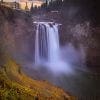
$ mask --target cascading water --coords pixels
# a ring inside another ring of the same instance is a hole
[[[37,26],[35,40],[35,63],[36,65],[40,65],[49,66],[49,68],[53,69],[53,71],[65,71],[66,67],[65,69],[66,63],[63,61],[62,60],[60,54],[59,40],[59,36],[58,29],[59,24],[52,22],[34,22]]]

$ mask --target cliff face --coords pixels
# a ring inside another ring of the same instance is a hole
[[[47,13],[47,14],[46,18],[50,19],[51,18],[58,22],[62,24],[60,27],[60,44],[63,46],[65,46],[70,43],[76,48],[80,48],[80,44],[81,45],[86,57],[85,58],[85,63],[88,68],[91,69],[93,68],[93,70],[96,71],[100,72],[100,61],[99,63],[100,55],[100,45],[99,47],[100,39],[100,26],[98,10],[98,3],[95,5],[95,3],[91,3],[93,4],[93,7],[90,3],[89,6],[87,4],[81,5],[75,5],[73,2],[73,5],[68,5],[64,6],[64,8],[59,11],[55,13],[53,12]],[[94,5],[97,7],[96,9],[94,6]],[[86,5],[86,9],[85,7]]]
[[[34,40],[34,33],[33,29],[31,16],[28,14],[27,13],[15,10],[12,10],[12,9],[1,6],[0,9],[0,32],[1,42],[3,42],[4,46],[4,48],[12,54],[13,54],[13,55],[17,60],[18,56],[22,61],[22,59],[25,60],[25,59],[34,60],[30,58],[32,57],[29,56],[33,54]]]
[[[99,27],[94,26],[92,20],[90,20],[88,14],[87,16],[85,12],[83,13],[82,12],[82,8],[81,10],[76,6],[66,7],[65,7],[63,11],[55,13],[54,12],[48,13],[46,14],[45,18],[42,16],[45,21],[48,17],[49,20],[53,20],[52,19],[63,25],[60,28],[60,43],[61,45],[65,45],[69,43],[72,43],[75,47],[76,48],[80,48],[80,46],[81,44],[83,48],[87,50],[85,50],[86,57],[85,62],[86,60],[86,65],[91,68],[92,66],[95,70],[95,66],[98,69],[100,65],[99,61],[100,57],[99,50],[100,52],[99,41],[100,43],[99,38],[100,38],[99,33],[100,33],[99,31],[100,27],[98,26]],[[0,39],[2,43],[3,41],[4,47],[4,48],[12,54],[18,61],[23,62],[33,62],[34,60],[34,47],[35,29],[32,22],[32,18],[31,15],[27,14],[28,13],[12,10],[10,8],[0,7]],[[68,12],[64,13],[65,9]],[[78,18],[76,15],[78,14]],[[79,15],[81,13],[82,13],[80,16]],[[81,15],[82,17],[81,19]],[[95,17],[94,18],[95,20]]]

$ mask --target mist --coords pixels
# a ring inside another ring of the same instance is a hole
[[[53,74],[57,76],[61,75],[62,74],[71,75],[76,74],[76,69],[82,70],[86,71],[87,70],[86,65],[86,47],[85,49],[84,44],[80,43],[82,42],[80,41],[84,39],[84,37],[88,37],[89,31],[89,22],[85,22],[82,24],[78,24],[73,27],[70,27],[70,34],[68,33],[65,34],[68,35],[68,34],[72,36],[72,40],[73,38],[77,40],[77,42],[75,43],[71,41],[68,42],[68,41],[63,45],[60,44],[61,40],[60,39],[60,34],[64,34],[59,32],[59,27],[56,27],[53,31],[53,27],[55,27],[56,24],[54,24],[54,22],[49,23],[47,22],[36,22],[39,24],[38,28],[37,28],[39,33],[36,33],[38,36],[36,36],[35,47],[35,55],[36,61],[34,65],[36,66],[37,72],[40,68],[41,70],[41,66],[43,67]],[[44,37],[44,38],[39,36],[39,34],[41,35],[41,32]],[[47,34],[49,37],[50,38],[46,38],[45,34]],[[53,33],[51,37],[51,31]],[[41,45],[39,42],[37,41],[41,41]],[[49,24],[51,24],[50,26],[49,28]],[[56,38],[57,33],[58,35]],[[50,31],[50,34],[49,35],[48,32],[49,34]],[[49,43],[51,44],[48,44]],[[40,67],[37,67],[38,66]],[[34,70],[34,67],[33,68]]]

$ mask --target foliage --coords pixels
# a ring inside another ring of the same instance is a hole
[[[37,99],[42,100],[65,100],[69,99],[67,100],[72,100],[68,94],[67,94],[62,90],[53,86],[49,83],[44,81],[45,82],[34,80],[33,80],[27,76],[21,71],[21,67],[17,64],[16,65],[15,61],[10,59],[9,56],[6,55],[5,58],[6,56],[5,60],[6,58],[6,62],[5,64],[1,66],[0,71],[0,100],[39,100]]]

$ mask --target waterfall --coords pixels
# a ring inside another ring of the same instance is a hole
[[[37,25],[35,40],[35,62],[36,64],[40,64],[44,62],[48,62],[53,63],[51,62],[56,62],[58,61],[60,56],[59,55],[59,41],[58,28],[58,24],[55,24],[51,22],[46,23],[48,22],[38,22]]]
[[[54,70],[56,66],[56,71],[57,69],[61,71],[62,69],[64,70],[65,70],[65,68],[64,69],[62,68],[66,66],[65,65],[65,64],[61,59],[60,53],[59,40],[59,35],[58,28],[59,24],[51,22],[34,22],[37,26],[36,25],[37,30],[36,28],[35,43],[35,64],[38,65],[46,65],[50,67],[52,69],[53,67],[53,71]]]

